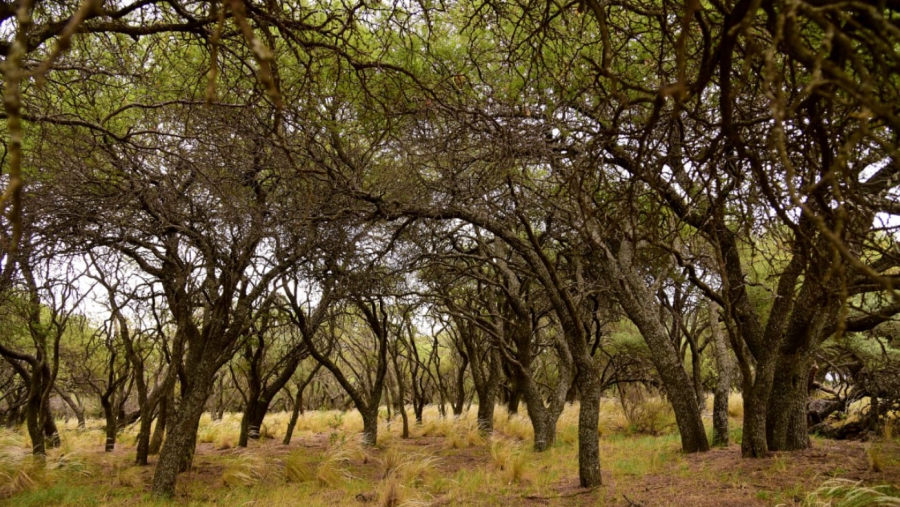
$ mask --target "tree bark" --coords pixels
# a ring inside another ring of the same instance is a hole
[[[283,441],[283,445],[289,445],[291,441],[293,432],[300,416],[303,412],[303,393],[304,385],[298,385],[298,390],[294,402],[290,419],[286,429],[285,435]]]
[[[106,421],[105,434],[106,435],[105,448],[105,452],[112,452],[115,448],[118,421],[115,413],[113,400],[110,399],[110,396],[101,396],[101,403]]]
[[[713,446],[727,446],[729,442],[729,432],[728,403],[734,375],[734,365],[727,345],[718,321],[718,314],[715,307],[711,307],[709,313],[711,339],[713,343],[717,369],[717,378],[714,392],[713,413]]]
[[[363,444],[370,447],[375,446],[377,442],[378,424],[378,405],[374,405],[363,410],[360,410],[363,420]]]
[[[750,385],[745,381],[743,390],[744,400],[744,416],[742,442],[742,457],[761,458],[768,456],[768,450],[766,424],[767,402],[772,389],[775,368],[774,353],[758,362],[755,377]]]
[[[687,453],[709,451],[709,444],[699,408],[697,396],[694,386],[687,374],[677,351],[672,344],[662,323],[646,304],[653,296],[638,273],[607,251],[606,258],[597,264],[602,267],[607,280],[620,289],[616,291],[616,297],[628,317],[640,331],[651,352],[651,358],[661,378],[667,395],[673,408],[681,438],[683,451]]]
[[[809,449],[810,443],[807,426],[808,386],[808,373],[812,358],[804,354],[796,355],[788,355],[780,354],[772,388],[767,407],[767,442],[769,451],[787,451]]]
[[[76,401],[69,393],[58,387],[54,387],[57,393],[60,397],[73,412],[77,421],[77,429],[85,429],[85,412],[84,407],[80,405],[80,400]]]
[[[487,364],[488,372],[487,378],[479,374],[480,381],[476,383],[476,390],[478,395],[479,401],[476,419],[479,432],[485,435],[490,435],[493,431],[495,405],[497,395],[499,388],[499,381],[501,373],[499,353],[493,346],[488,354]],[[475,377],[474,372],[477,365],[473,363],[473,378]]]
[[[292,437],[293,432],[299,417],[303,412],[303,393],[307,386],[309,386],[312,381],[321,367],[321,363],[317,363],[311,372],[302,383],[298,383],[296,398],[295,398],[291,416],[283,442],[283,445],[289,445]]]
[[[402,374],[398,359],[398,351],[392,348],[392,359],[394,370],[394,376],[396,381],[397,387],[396,395],[393,394],[396,411],[400,413],[402,420],[402,433],[401,438],[405,439],[409,439],[409,423],[408,416],[405,405],[405,387]],[[394,347],[399,346],[395,341]]]
[[[462,363],[458,368],[456,374],[456,386],[455,399],[452,404],[452,412],[455,417],[459,417],[462,413],[465,405],[466,396],[465,387],[465,373],[469,365],[468,355],[460,350],[460,354],[462,359]]]
[[[177,474],[190,468],[196,444],[196,439],[200,418],[203,412],[208,395],[211,375],[204,375],[200,372],[194,376],[198,382],[202,382],[206,376],[206,385],[194,385],[187,397],[182,398],[182,403],[173,421],[163,444],[151,487],[152,494],[156,497],[171,498],[174,494]]]
[[[578,438],[579,476],[581,487],[590,488],[602,485],[602,479],[600,469],[599,432],[599,414],[601,391],[600,381],[591,363],[579,362],[578,388],[581,395],[581,401],[579,413]]]
[[[142,414],[140,418],[139,431],[136,440],[136,453],[135,464],[139,466],[146,466],[148,462],[150,444],[151,430],[153,418],[153,410],[157,407],[141,407]]]
[[[527,345],[520,341],[521,348],[517,349],[519,365],[514,367],[523,369],[520,379],[520,385],[526,404],[526,409],[534,431],[534,451],[542,452],[550,448],[555,442],[558,419],[565,407],[568,392],[573,381],[573,366],[571,354],[564,341],[560,340],[556,345],[557,354],[558,376],[557,384],[550,398],[549,405],[545,405],[541,390],[532,377],[531,372],[526,370],[530,367],[531,359],[530,341]]]
[[[260,399],[260,394],[258,390],[251,387],[247,397],[247,403],[241,419],[238,447],[246,447],[249,439],[259,440],[260,436],[260,431],[263,420],[268,409],[268,403]]]
[[[29,393],[29,399],[26,408],[26,425],[32,444],[32,453],[36,456],[42,456],[46,455],[45,437],[44,429],[41,420],[41,400],[40,396]]]
[[[155,455],[159,453],[163,443],[166,430],[167,422],[171,415],[175,413],[174,396],[174,386],[172,386],[164,396],[162,396],[159,402],[159,412],[157,418],[157,422],[150,440],[148,450],[148,455]]]

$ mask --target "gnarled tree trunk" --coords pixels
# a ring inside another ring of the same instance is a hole
[[[719,323],[716,307],[711,307],[709,313],[710,326],[717,370],[717,378],[714,392],[713,411],[713,446],[727,446],[729,442],[729,430],[728,405],[734,374],[734,364]]]

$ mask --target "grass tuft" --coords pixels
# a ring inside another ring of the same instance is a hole
[[[900,507],[900,491],[888,486],[865,487],[861,481],[854,481],[838,478],[827,481],[814,491],[808,495],[804,503],[808,507],[863,507],[867,506]]]
[[[284,460],[284,472],[285,480],[290,483],[300,483],[312,481],[316,478],[316,471],[303,454],[297,451],[293,451]]]
[[[501,475],[506,483],[518,483],[524,478],[525,466],[525,455],[520,443],[502,439],[494,439],[491,443],[490,452],[493,464],[501,473]]]
[[[262,458],[248,453],[238,455],[227,464],[222,474],[222,480],[224,484],[230,487],[248,487],[253,486],[267,479],[271,474],[271,464]]]
[[[877,444],[869,445],[866,450],[868,461],[869,469],[874,472],[882,472],[884,468],[884,459],[881,445]]]
[[[360,455],[361,438],[353,438],[333,437],[332,444],[323,454],[322,459],[316,471],[316,479],[320,485],[336,488],[340,486],[345,480],[352,478],[348,468],[354,456]]]
[[[396,478],[390,477],[384,483],[379,496],[379,505],[382,507],[397,507],[402,504],[405,496],[404,493],[404,489]]]
[[[40,485],[40,477],[35,474],[41,470],[33,467],[21,467],[10,474],[5,472],[0,472],[0,499],[9,498],[23,492],[38,489]]]

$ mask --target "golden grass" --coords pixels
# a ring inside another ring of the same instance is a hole
[[[497,421],[495,425],[495,430],[500,432],[510,437],[515,438],[521,441],[532,441],[534,437],[534,433],[533,428],[527,415],[519,414],[511,414],[506,417],[495,418]]]
[[[354,457],[362,455],[361,444],[361,439],[358,435],[354,437],[347,437],[334,433],[331,444],[323,454],[316,472],[316,479],[320,485],[335,488],[340,487],[344,481],[353,478],[348,466]]]
[[[198,437],[205,444],[195,459],[194,471],[179,477],[179,495],[187,505],[223,504],[274,507],[302,504],[310,507],[364,503],[389,506],[440,505],[499,505],[521,496],[551,497],[577,477],[577,427],[579,405],[566,405],[557,425],[557,443],[544,453],[531,451],[533,432],[525,410],[510,416],[501,406],[496,410],[493,436],[486,438],[477,431],[475,407],[458,418],[441,418],[437,406],[426,407],[421,426],[410,420],[411,440],[400,439],[401,419],[380,420],[378,447],[363,448],[359,435],[363,425],[358,412],[306,412],[297,423],[294,442],[289,448],[280,445],[290,414],[276,412],[265,419],[267,439],[251,443],[247,449],[230,449],[239,434],[240,414],[228,414],[217,422],[204,415]],[[50,452],[45,466],[34,467],[26,434],[22,428],[13,431],[0,429],[0,496],[13,499],[11,505],[145,505],[152,468],[132,466],[134,427],[125,428],[117,453],[103,453],[102,422],[90,421],[86,429],[76,430],[73,423],[62,428],[62,448]],[[710,481],[728,481],[730,476],[696,469],[690,458],[681,453],[679,439],[673,428],[661,436],[636,436],[616,399],[602,399],[600,415],[601,459],[605,483],[624,488],[659,474],[710,474]],[[869,447],[869,451],[887,472],[896,466],[888,438],[883,456],[877,453],[882,448]],[[789,457],[775,459],[766,465],[766,473],[787,474],[794,463]],[[47,490],[63,500],[42,500]],[[803,498],[809,487],[790,495]],[[733,479],[744,485],[747,479]]]
[[[41,489],[59,480],[62,474],[71,473],[83,475],[90,474],[78,452],[74,449],[84,443],[72,435],[64,434],[59,447],[47,449],[45,457],[32,456],[30,442],[25,435],[24,429],[21,433],[3,430],[0,433],[0,499],[11,497],[20,493]]]
[[[881,444],[873,443],[868,446],[866,450],[868,461],[869,469],[874,472],[879,473],[883,471],[884,467],[884,458]]]
[[[744,414],[743,405],[743,399],[741,394],[732,392],[729,396],[728,403],[728,413],[729,417],[737,419],[742,419]]]
[[[402,486],[397,479],[393,477],[389,477],[383,484],[379,497],[379,506],[384,507],[396,507],[400,506],[405,498],[405,493]]]
[[[508,484],[520,482],[523,478],[525,471],[525,467],[526,455],[520,443],[498,438],[494,438],[491,443],[490,452],[494,466],[501,472],[501,476],[504,482]]]
[[[244,452],[229,458],[222,474],[222,480],[225,485],[231,487],[247,487],[255,485],[274,477],[276,468],[272,462],[261,456],[255,455],[251,453]]]
[[[845,479],[836,478],[827,481],[806,497],[804,504],[809,507],[856,507],[871,506],[900,507],[900,498],[896,489],[886,486],[867,487],[860,481],[853,481]]]
[[[316,470],[307,458],[305,453],[293,451],[284,458],[284,476],[286,481],[290,483],[300,483],[312,481],[316,478]]]

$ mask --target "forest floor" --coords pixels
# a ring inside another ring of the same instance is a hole
[[[172,503],[152,501],[147,494],[154,466],[134,467],[134,428],[126,429],[114,453],[103,453],[102,421],[90,421],[87,429],[76,430],[72,420],[65,424],[62,448],[51,452],[45,468],[35,467],[27,453],[28,443],[21,431],[0,430],[0,505],[41,506],[237,505],[242,506],[433,506],[456,505],[489,506],[710,506],[839,505],[848,492],[861,496],[864,486],[887,485],[886,490],[896,496],[900,485],[900,441],[889,433],[867,442],[814,439],[812,448],[803,452],[777,453],[766,459],[742,460],[738,443],[706,453],[686,455],[680,452],[680,442],[664,415],[658,419],[661,435],[640,435],[610,400],[601,427],[602,487],[591,490],[579,487],[577,476],[577,407],[569,407],[560,419],[557,445],[542,454],[530,450],[530,425],[525,417],[497,410],[494,435],[486,440],[475,430],[473,409],[460,420],[440,419],[435,408],[429,406],[422,425],[410,424],[411,439],[400,439],[400,418],[380,426],[378,447],[363,448],[357,435],[362,425],[357,412],[307,412],[300,420],[291,445],[281,445],[288,414],[269,415],[262,440],[252,441],[246,449],[236,448],[239,415],[229,414],[219,422],[203,417],[193,469],[179,476],[176,497]],[[740,436],[740,427],[731,432],[736,442]]]

